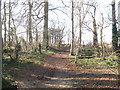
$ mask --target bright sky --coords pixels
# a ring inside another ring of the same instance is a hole
[[[66,27],[65,32],[67,32],[68,30],[71,31],[71,9],[65,10],[66,9],[61,9],[67,13],[67,14],[68,15],[64,14],[60,11],[55,10],[53,13],[53,11],[49,11],[49,27],[53,26],[52,25],[50,21],[52,20],[53,21],[56,23],[56,27],[58,27],[58,19],[59,21],[60,28],[61,26],[65,26]],[[104,17],[107,18],[109,12],[111,18],[111,11],[110,13],[111,8],[111,4],[110,6],[112,0],[90,0],[92,1],[96,1],[98,2],[98,6],[97,10],[104,13]],[[111,26],[103,30],[103,41],[109,43],[111,42],[112,34],[112,26],[110,25]],[[85,44],[86,43],[92,42],[93,38],[92,40],[93,35],[92,32],[84,31],[83,30],[82,38],[82,42],[83,40]],[[61,2],[61,0],[49,0],[50,7],[49,8],[57,7],[63,5]],[[69,2],[72,0],[63,0],[65,4],[71,7],[71,3]],[[98,24],[100,20],[100,18],[101,18],[99,14],[101,13],[97,13],[96,19]],[[66,37],[64,39],[67,44],[68,37],[72,37],[71,36],[70,34],[69,36],[65,33]],[[118,15],[117,16],[118,1],[120,0],[116,0],[116,18]],[[79,30],[75,24],[74,28],[75,26],[75,31],[78,35],[79,31]],[[98,40],[100,43],[100,38],[99,29],[98,30]],[[25,29],[21,27],[20,26],[19,30],[25,31]],[[21,36],[26,36],[26,34],[22,34]],[[107,20],[107,22],[111,23],[111,22]],[[10,1],[14,1],[16,0],[12,0]],[[84,0],[82,1],[86,1],[88,0]],[[53,6],[51,6],[52,3]],[[75,23],[77,22],[76,20]],[[88,16],[87,18],[89,18]]]
[[[108,19],[108,12],[111,18],[111,11],[110,13],[111,7],[111,5],[110,5],[112,1],[113,0],[97,0],[97,3],[98,1],[98,6],[97,11],[98,11],[102,12],[106,20],[107,17]],[[66,26],[66,31],[70,30],[71,32],[71,22],[70,18],[71,16],[71,12],[70,10],[66,12],[69,14],[69,17],[68,17],[64,14],[58,11],[55,11],[58,15],[60,22],[64,23]],[[107,43],[111,43],[112,35],[112,26],[110,25],[109,27],[103,30],[103,41]],[[93,35],[92,32],[84,31],[83,30],[82,39],[84,42],[85,43],[92,42]],[[57,1],[51,0],[50,1],[50,3],[54,5],[54,6],[58,6],[61,4],[59,3],[61,0],[55,0]],[[53,14],[55,13],[50,12],[49,14],[49,18],[52,18],[50,19],[55,20],[55,17],[52,16],[57,16]],[[99,12],[96,16],[96,22],[99,23],[101,16],[100,18],[100,14]],[[116,0],[116,18],[118,15],[117,16],[118,1],[120,0]],[[67,5],[72,5],[68,3],[71,1],[69,0],[62,0],[66,2],[64,3]],[[100,43],[100,33],[98,28],[98,40]],[[75,25],[75,30],[78,34],[79,29],[78,28],[77,30]],[[63,38],[66,40],[67,40],[67,37]],[[111,22],[107,20],[107,22],[111,23]],[[92,0],[92,1],[96,1],[96,0]],[[85,1],[87,0],[83,0]]]

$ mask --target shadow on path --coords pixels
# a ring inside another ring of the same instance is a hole
[[[69,66],[68,61],[68,52],[57,51],[51,56],[47,56],[44,61],[42,65],[37,65],[29,67],[26,69],[22,71],[19,71],[19,73],[17,77],[16,78],[17,83],[19,88],[117,88],[117,78],[115,74],[110,72],[109,69],[88,69],[82,68],[78,70],[73,66]]]

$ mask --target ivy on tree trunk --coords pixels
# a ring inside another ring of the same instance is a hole
[[[116,51],[118,47],[118,43],[117,30],[116,24],[115,11],[115,1],[113,0],[112,3],[112,45],[113,51]]]

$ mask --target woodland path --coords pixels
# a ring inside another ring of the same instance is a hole
[[[17,81],[15,82],[18,86],[20,88],[112,88],[117,88],[117,84],[116,80],[117,78],[114,72],[111,71],[110,69],[104,69],[97,68],[99,69],[81,68],[76,68],[73,63],[68,63],[69,59],[68,58],[68,54],[70,54],[66,51],[58,51],[53,54],[49,56],[47,56],[42,64],[42,65],[37,66],[33,66],[29,67],[24,70],[19,72],[18,76],[16,78]],[[113,71],[117,70],[115,69],[113,69]]]

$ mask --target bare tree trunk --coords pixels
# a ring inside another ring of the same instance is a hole
[[[95,49],[95,55],[97,58],[99,54],[98,50],[99,52],[98,47],[98,43],[97,34],[96,21],[95,17],[96,13],[96,8],[97,7],[93,6],[94,8],[94,12],[95,13],[91,14],[93,21],[93,45]]]
[[[74,4],[73,0],[72,1],[72,19],[71,17],[72,23],[72,40],[70,53],[72,56],[74,53]]]
[[[55,36],[55,41],[54,43],[55,45],[57,40],[56,39],[56,34]]]
[[[49,38],[49,45],[51,45],[51,41],[52,41],[50,33],[48,34]]]
[[[13,45],[14,35],[13,36],[14,31],[13,27],[12,29],[11,27],[11,45]]]
[[[103,51],[103,35],[102,37],[103,33],[103,29],[104,21],[103,13],[101,14],[102,16],[102,22],[100,30],[100,34],[101,44],[101,56],[104,56]]]
[[[8,28],[9,32],[8,30],[8,35],[9,47],[11,44],[11,36],[10,38],[11,34],[11,0],[9,0],[9,23],[7,24],[9,24]]]
[[[79,33],[78,46],[76,52],[75,58],[75,62],[74,62],[76,65],[77,61],[79,52],[81,45],[81,31],[82,27],[81,18],[81,7],[78,8],[79,12]]]
[[[38,30],[36,26],[36,46],[38,43]]]
[[[119,38],[120,36],[120,0],[118,3],[118,34],[117,32]],[[118,87],[120,87],[120,60],[118,60]],[[120,42],[119,44],[119,50],[120,48]],[[117,57],[120,58],[120,55]]]
[[[12,19],[14,27],[14,32],[15,44],[15,56],[16,54],[15,60],[18,60],[18,55],[19,57],[18,51],[19,53],[18,45],[19,45],[16,32],[16,28],[15,23],[13,17],[12,18]]]
[[[26,36],[26,40],[27,44],[26,42],[27,46],[26,44],[26,51],[28,48],[29,42],[28,37],[29,39],[29,28],[28,27],[30,26],[27,26],[27,28],[26,33],[27,31]],[[28,18],[27,16],[27,22],[28,20],[29,16]]]
[[[27,35],[26,40],[28,44],[28,38],[29,36],[28,31],[28,27],[27,30]]]
[[[2,89],[2,29],[1,16],[1,0],[0,1],[0,90]]]
[[[43,0],[45,1],[44,12],[44,25],[43,38],[43,47],[46,49],[48,49],[49,45],[48,32],[48,0]]]
[[[52,44],[54,44],[54,35],[52,31]]]
[[[4,1],[4,44],[6,47],[6,3]]]
[[[10,31],[10,35],[11,39],[10,37],[11,41],[10,39],[10,44],[13,45],[14,34],[13,36],[14,31],[12,27],[11,26],[11,22],[12,14],[11,1],[9,3],[9,23],[10,27],[9,25]]]
[[[81,6],[79,9],[79,47],[80,49],[82,38],[81,40],[82,35],[81,37],[82,34],[81,31],[82,27],[81,18]]]
[[[60,30],[59,28],[58,35],[58,46],[60,49],[61,42],[60,31]]]
[[[12,18],[12,19],[14,27],[14,32],[15,44],[18,44],[18,41],[16,32],[16,28],[15,23],[13,17]]]
[[[115,0],[113,0],[112,3],[112,45],[113,51],[116,51],[118,47],[118,40],[117,33],[116,22],[115,9]]]
[[[97,33],[96,26],[96,22],[95,17],[92,16],[93,22],[93,46],[97,47],[98,42],[97,37]]]
[[[95,17],[92,16],[93,22],[93,45],[95,48],[95,55],[97,58],[98,55],[98,51],[97,53],[98,49],[97,44],[98,46],[97,35],[96,24]]]
[[[28,27],[29,39],[29,45],[33,44],[32,43],[32,37],[31,24],[32,22],[31,17],[32,11],[31,13],[32,9],[31,0],[28,0],[29,10],[29,16]]]

